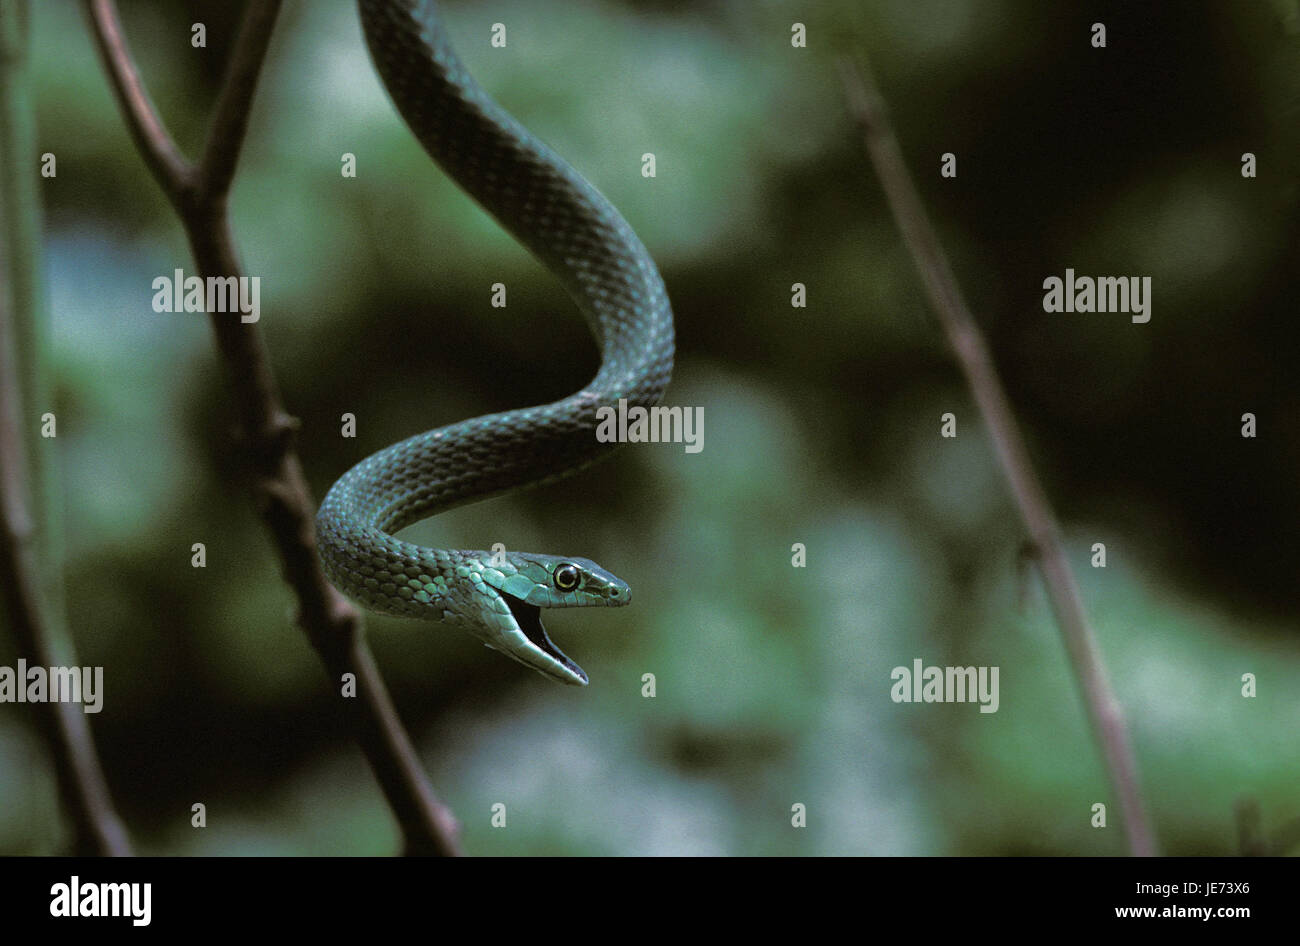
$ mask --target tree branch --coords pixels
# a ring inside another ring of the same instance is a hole
[[[18,654],[38,667],[76,666],[76,657],[63,610],[64,592],[55,469],[37,432],[37,412],[50,401],[45,372],[43,310],[39,260],[40,209],[36,192],[36,155],[27,64],[28,27],[25,3],[0,0],[0,603],[14,633]],[[50,749],[62,803],[73,823],[75,852],[86,854],[130,855],[127,833],[112,804],[82,703],[49,701],[32,706],[41,732]]]
[[[285,411],[258,323],[243,323],[238,313],[210,313],[209,317],[233,397],[241,441],[253,473],[253,500],[276,550],[283,575],[298,601],[297,621],[321,657],[334,687],[346,673],[356,676],[357,698],[345,700],[359,741],[404,834],[406,854],[458,854],[457,829],[453,816],[435,797],[364,639],[359,613],[326,581],[316,551],[314,505],[293,440],[297,421]],[[93,31],[132,135],[158,181],[179,213],[198,269],[206,277],[244,276],[227,214],[227,196],[233,178],[253,96],[281,0],[252,0],[246,10],[200,165],[193,167],[176,152],[149,102],[126,45],[112,0],[86,0]]]
[[[219,96],[199,167],[199,191],[202,196],[213,201],[224,200],[230,189],[245,134],[253,97],[279,9],[281,0],[264,0],[250,4],[241,26]]]
[[[92,32],[102,60],[107,64],[112,88],[122,110],[128,117],[127,125],[138,150],[168,195],[185,193],[193,189],[193,171],[173,141],[149,97],[129,52],[115,7],[111,0],[90,0],[87,5],[95,26]]]
[[[1135,758],[1126,731],[1122,710],[1110,687],[1095,637],[1089,624],[1063,548],[1054,514],[1040,485],[1009,402],[999,380],[984,339],[970,313],[918,195],[885,112],[884,102],[867,69],[860,70],[847,58],[839,62],[849,110],[863,136],[865,148],[879,178],[899,228],[920,273],[925,292],[938,317],[990,435],[1013,498],[1040,562],[1044,583],[1113,786],[1119,798],[1131,853],[1138,856],[1154,855],[1156,843],[1143,806]]]
[[[67,666],[62,658],[70,652],[69,647],[57,648],[53,640],[52,618],[36,576],[41,570],[31,512],[22,494],[27,492],[24,473],[26,453],[16,418],[28,418],[18,404],[9,332],[0,324],[5,365],[0,378],[0,530],[0,585],[4,608],[16,640],[18,654],[39,667]],[[50,701],[33,704],[41,731],[52,752],[61,799],[72,818],[75,834],[74,849],[81,853],[109,856],[127,856],[132,853],[125,829],[114,809],[81,702]],[[9,323],[10,310],[6,300],[0,300],[0,322]]]

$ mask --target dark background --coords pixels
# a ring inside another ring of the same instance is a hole
[[[370,618],[368,635],[435,784],[459,815],[471,853],[1113,854],[1124,851],[1122,830],[1055,627],[1036,580],[1017,565],[1022,534],[975,410],[926,308],[917,278],[846,116],[832,60],[843,48],[868,54],[924,197],[998,364],[1063,527],[1114,684],[1126,710],[1163,849],[1179,855],[1234,852],[1233,799],[1258,799],[1268,828],[1300,815],[1300,699],[1297,343],[1300,11],[1294,2],[1119,4],[892,0],[874,4],[546,2],[446,4],[454,41],[480,82],[612,198],[658,259],[675,307],[680,355],[667,404],[705,407],[704,452],[664,444],[633,448],[563,484],[458,510],[408,531],[413,540],[459,547],[506,546],[593,557],[634,587],[629,610],[552,616],[551,634],[592,675],[589,689],[560,688],[441,626]],[[248,503],[229,438],[228,398],[203,315],[153,313],[151,279],[193,267],[179,226],[128,140],[76,3],[34,3],[40,150],[57,154],[58,178],[42,181],[72,622],[82,662],[106,667],[105,712],[91,718],[114,795],[141,849],[161,853],[387,853],[397,831],[309,646],[289,621],[290,600]],[[317,498],[352,463],[401,437],[461,418],[561,397],[587,382],[598,360],[583,323],[554,281],[431,165],[397,117],[370,66],[350,2],[287,3],[261,84],[231,211],[247,271],[262,278],[262,321]],[[127,33],[158,107],[188,154],[200,146],[237,21],[238,3],[122,3]],[[25,707],[0,706],[0,853],[54,853],[63,844],[50,765]],[[892,703],[889,670],[919,657],[927,663],[1001,666],[1001,709]],[[1149,324],[1117,314],[1044,314],[1042,281],[1071,267],[1080,275],[1150,275],[1154,290]],[[809,49],[790,48],[793,20],[808,23]],[[1089,827],[1091,804],[1110,806],[1110,828]],[[939,438],[940,414],[956,413],[959,437]],[[508,284],[508,308],[489,307],[492,283]],[[941,153],[957,154],[958,178],[939,177]],[[341,413],[357,414],[358,438],[339,437]],[[208,805],[208,828],[188,826],[193,802]],[[790,568],[791,543],[807,544],[808,568]],[[494,22],[508,26],[507,49],[487,46]],[[489,827],[492,803],[508,805],[508,828]],[[789,827],[793,803],[808,805],[808,829]],[[208,568],[190,568],[190,545],[207,544]],[[793,282],[808,285],[808,308],[790,308]],[[358,178],[339,176],[342,153],[357,154]],[[207,48],[189,46],[192,22],[207,24]],[[1245,411],[1259,418],[1256,440],[1239,436]],[[1240,697],[1244,672],[1259,677],[1259,697]],[[1258,178],[1240,176],[1244,151],[1258,156]],[[658,177],[641,178],[642,153],[656,153]],[[1095,21],[1107,24],[1107,49],[1090,46]],[[1088,566],[1096,541],[1108,548],[1106,569]],[[658,697],[640,697],[645,672],[657,674]]]

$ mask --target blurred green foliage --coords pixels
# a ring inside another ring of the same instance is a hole
[[[722,1],[691,4],[519,1],[447,5],[462,56],[489,90],[611,197],[658,258],[675,304],[681,352],[668,403],[705,407],[705,451],[640,446],[557,486],[465,507],[409,530],[413,540],[464,547],[506,546],[593,557],[632,584],[631,609],[553,617],[551,633],[592,675],[586,691],[557,687],[442,627],[371,617],[367,633],[437,788],[461,818],[467,851],[488,854],[1114,854],[1125,850],[1117,815],[1054,624],[1034,580],[1016,566],[1021,533],[973,407],[922,302],[917,280],[844,115],[831,57],[845,48],[870,54],[911,164],[999,364],[1065,528],[1086,603],[1134,736],[1149,806],[1168,854],[1232,853],[1234,798],[1258,798],[1270,828],[1300,815],[1300,643],[1297,606],[1300,444],[1295,381],[1300,93],[1296,30],[1283,5],[917,1],[812,4],[809,50],[790,49],[790,5]],[[150,280],[192,265],[178,224],[129,143],[74,2],[35,3],[40,149],[57,154],[58,178],[43,182],[67,534],[69,610],[82,662],[106,667],[105,711],[92,719],[115,798],[145,853],[384,854],[397,849],[396,829],[309,646],[289,621],[290,600],[248,502],[230,439],[226,387],[202,316],[152,312]],[[350,2],[286,3],[256,104],[232,212],[247,271],[262,278],[262,322],[317,497],[348,465],[398,438],[470,415],[553,399],[580,387],[597,365],[592,341],[554,281],[430,164],[396,116],[371,69]],[[126,29],[152,93],[183,149],[197,151],[234,31],[238,4],[125,2]],[[0,706],[0,853],[56,852],[63,841],[50,766],[23,707]],[[1071,266],[1079,272],[1152,275],[1153,320],[1043,314],[1041,281]],[[891,703],[889,670],[913,661],[1001,666],[1001,710]],[[1089,48],[1088,25],[1109,23],[1109,49]],[[1095,801],[1110,803],[1111,828],[1087,825]],[[955,442],[937,437],[943,411],[960,418]],[[1261,418],[1258,440],[1237,435],[1246,410]],[[507,50],[487,46],[491,23],[508,24]],[[508,309],[489,308],[491,283],[509,285]],[[944,151],[959,155],[956,181],[936,173]],[[1241,152],[1258,154],[1259,178],[1240,178]],[[791,283],[809,286],[809,308],[790,308]],[[189,24],[207,24],[208,48],[191,49]],[[1108,568],[1088,566],[1094,541],[1107,543]],[[1259,698],[1240,697],[1242,673],[1259,676]],[[208,805],[208,828],[189,827],[193,802]],[[489,827],[493,803],[508,805],[508,829]],[[208,568],[190,568],[190,545],[207,544]],[[357,414],[357,439],[338,436],[343,412]],[[808,805],[807,830],[789,827],[793,803]],[[342,153],[357,154],[358,178],[339,176]],[[642,153],[657,154],[658,178],[640,177]],[[807,544],[808,568],[791,568],[792,543]],[[656,674],[658,697],[641,698],[642,673]]]

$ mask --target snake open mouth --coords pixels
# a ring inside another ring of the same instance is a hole
[[[507,593],[502,594],[519,628],[530,642],[580,678],[585,685],[588,679],[586,673],[554,644],[547,634],[541,620],[539,607],[530,605]]]

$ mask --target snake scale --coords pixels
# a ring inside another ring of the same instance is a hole
[[[394,537],[400,529],[450,508],[519,488],[552,482],[606,455],[614,445],[596,440],[597,409],[626,399],[629,406],[653,406],[661,399],[672,369],[674,343],[672,315],[664,284],[648,252],[619,213],[593,186],[489,97],[457,58],[433,0],[359,0],[363,32],[377,71],[407,125],[434,161],[558,278],[587,320],[601,351],[601,367],[587,387],[552,403],[472,418],[405,439],[364,459],[336,481],[316,516],[320,554],[327,577],[347,596],[373,612],[442,621],[472,633],[493,648],[558,681],[584,686],[588,676],[550,640],[540,620],[540,608],[627,605],[631,592],[624,582],[586,558],[510,551],[452,550],[422,547]]]

